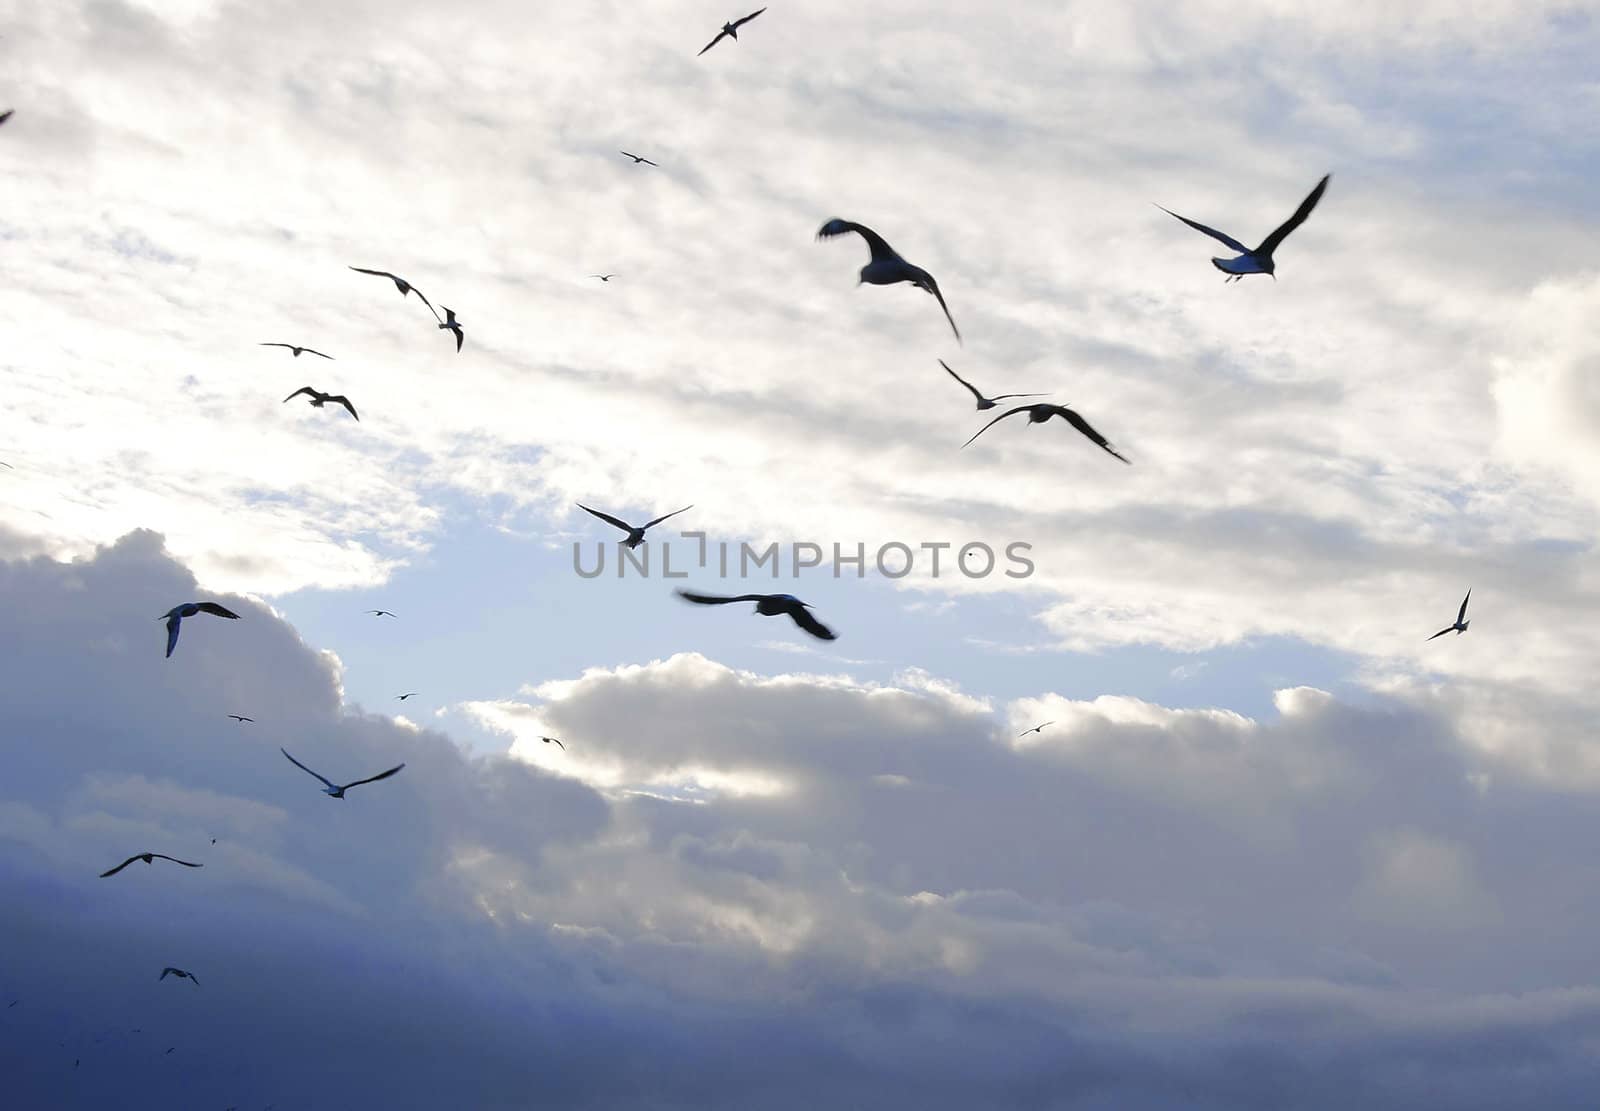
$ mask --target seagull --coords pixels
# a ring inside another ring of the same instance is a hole
[[[349,269],[361,273],[389,278],[395,283],[396,287],[403,296],[414,292],[438,319],[437,312],[422,292],[407,281],[392,273],[383,271],[350,266]]]
[[[764,7],[759,10],[741,18],[724,24],[718,35],[699,52],[697,56],[703,55],[713,47],[725,37],[737,39],[737,29],[762,14],[767,9]]]
[[[598,518],[626,532],[629,536],[621,543],[630,550],[635,548],[644,541],[646,531],[669,518],[693,508],[692,504],[652,520],[641,526],[635,527],[617,518],[586,506],[581,503],[575,503],[581,508]]]
[[[752,601],[756,603],[755,614],[768,616],[787,614],[801,628],[815,637],[826,640],[837,639],[834,632],[811,616],[808,604],[789,594],[748,594],[737,596],[704,595],[678,589],[677,593],[686,600],[700,604],[724,604],[737,602]]]
[[[377,609],[366,611],[367,614],[381,617],[384,616],[388,616],[395,619],[398,615],[396,615],[390,611]]]
[[[245,716],[234,714],[229,714],[228,717],[240,723],[254,723],[255,719]]]
[[[148,865],[158,858],[170,861],[191,868],[203,867],[202,864],[188,862],[159,853],[146,852],[133,855],[120,864],[107,871],[100,874],[100,878],[107,878],[115,875],[132,863],[141,860]]]
[[[564,752],[565,746],[559,739],[551,737],[541,737],[541,740],[545,743],[554,743],[561,747]]]
[[[1111,455],[1126,463],[1132,462],[1115,450],[1094,428],[1075,411],[1065,406],[1040,403],[1013,408],[994,418],[961,447],[967,446],[990,427],[1009,416],[1025,412],[1029,413],[1029,424],[1043,423],[1055,416],[1062,416],[1077,430]]]
[[[166,620],[168,635],[166,653],[166,657],[170,658],[178,641],[181,618],[192,617],[202,612],[230,619],[239,619],[239,615],[214,602],[192,602],[176,606],[157,620]]]
[[[258,345],[267,346],[276,346],[285,348],[291,350],[293,356],[297,358],[303,353],[308,353],[322,357],[326,359],[333,359],[333,357],[316,350],[301,346],[286,343],[272,342],[266,342]]]
[[[394,775],[405,767],[403,763],[379,774],[343,785],[337,785],[305,766],[280,747],[280,751],[293,763],[325,784],[324,793],[333,798],[342,799],[346,791],[352,787],[381,780]]]
[[[1037,393],[1023,393],[999,395],[993,398],[985,398],[979,390],[957,374],[941,359],[939,363],[953,378],[967,388],[976,398],[978,411],[982,411],[994,408],[998,401],[1010,398],[1036,396],[1045,396]]]
[[[834,218],[822,225],[817,234],[818,240],[853,232],[860,234],[869,247],[871,257],[869,263],[860,270],[858,283],[881,285],[909,282],[935,296],[944,312],[959,343],[961,337],[934,278],[924,270],[905,261],[880,235],[861,224]]]
[[[616,275],[613,273],[611,274],[598,274],[590,275],[590,277],[598,279],[607,284]]]
[[[444,322],[439,323],[438,328],[442,330],[450,330],[454,332],[456,340],[456,349],[459,354],[464,341],[464,334],[461,326],[456,317],[454,310],[445,306],[446,318]]]
[[[331,402],[343,405],[358,422],[359,416],[353,405],[346,396],[323,393],[310,386],[304,386],[284,399],[284,403],[302,394],[309,395],[311,406],[320,408],[326,403]]]
[[[645,164],[659,168],[658,164],[647,158],[641,157],[626,151],[620,151],[620,153],[632,159],[635,165],[640,164]]]
[[[1018,735],[1019,738],[1027,735],[1031,733],[1042,733],[1042,729],[1048,725],[1054,723],[1053,720],[1036,726]]]
[[[1453,631],[1458,635],[1466,631],[1470,623],[1465,617],[1471,590],[1469,590],[1461,605],[1457,618],[1454,624],[1434,634],[1428,640],[1434,639]]]
[[[1233,259],[1212,258],[1212,263],[1219,270],[1230,276],[1224,281],[1236,281],[1247,275],[1264,273],[1275,277],[1274,252],[1285,238],[1305,221],[1322,197],[1331,175],[1324,175],[1292,216],[1269,235],[1253,250],[1224,233],[1172,212],[1159,205],[1161,209],[1191,227],[1219,241],[1241,254]]]
[[[403,701],[420,693],[421,692],[409,692],[396,697],[400,700]]]
[[[181,979],[186,978],[192,981],[198,986],[198,979],[190,972],[169,966],[163,969],[158,981],[163,980],[169,975],[173,975]],[[168,1053],[173,1052],[169,1048]]]

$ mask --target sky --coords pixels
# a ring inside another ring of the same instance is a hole
[[[1589,933],[1600,907],[1600,762],[1591,664],[1599,650],[1600,226],[1592,213],[1600,10],[1585,3],[1016,2],[981,16],[949,1],[775,4],[698,57],[731,11],[695,2],[428,5],[407,0],[0,0],[0,323],[0,636],[14,647],[0,683],[0,1067],[22,1107],[923,1108],[1129,1109],[1589,1107],[1600,1030],[1600,970]],[[1326,197],[1276,254],[1277,276],[1224,284],[1207,240],[1156,205],[1258,242],[1327,174]],[[937,278],[963,341],[922,291],[857,284],[864,244],[815,235],[833,217],[863,222]],[[1038,392],[1076,409],[1133,462],[1125,467],[1060,421],[993,427],[940,360],[988,394]],[[674,588],[796,593],[839,638],[815,641],[785,618],[683,603]],[[639,523],[688,505],[635,552],[651,569],[618,571],[618,533],[577,503]],[[421,302],[350,266],[400,273],[466,328],[461,353]],[[276,749],[343,783],[404,762],[399,775],[331,801]],[[209,598],[242,619],[188,618],[171,659],[158,614]],[[866,553],[865,566],[792,568],[797,544]],[[361,417],[282,398],[303,386],[350,396]],[[782,566],[739,573],[738,551],[774,545]],[[144,866],[98,874],[142,850],[204,863]],[[1470,632],[1431,640],[1471,589]],[[963,571],[966,544],[1001,553],[992,574]]]

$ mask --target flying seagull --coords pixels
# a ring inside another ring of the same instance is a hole
[[[1322,197],[1331,175],[1324,175],[1292,216],[1269,235],[1253,250],[1224,233],[1172,212],[1159,205],[1157,207],[1197,230],[1241,253],[1233,259],[1212,258],[1212,263],[1219,270],[1230,276],[1224,281],[1236,281],[1247,275],[1264,273],[1275,277],[1274,252],[1285,238],[1305,221]]]
[[[1042,729],[1049,725],[1054,723],[1053,720],[1036,726],[1018,735],[1019,738],[1027,735],[1031,733],[1040,733],[1042,736]]]
[[[186,978],[194,982],[198,987],[198,980],[193,973],[174,967],[169,966],[164,968],[161,974],[158,978],[158,982],[165,979],[169,975],[173,975],[181,979]],[[171,1053],[171,1048],[166,1052]]]
[[[598,518],[622,530],[629,535],[621,543],[630,550],[635,548],[644,541],[646,531],[669,518],[693,508],[692,504],[652,520],[641,526],[635,527],[615,517],[575,502],[581,508]]]
[[[419,694],[421,692],[410,692],[397,696],[398,700],[403,701]]]
[[[1470,598],[1471,590],[1469,589],[1461,604],[1457,619],[1454,624],[1434,634],[1428,640],[1435,639],[1453,631],[1458,635],[1466,631],[1471,622],[1464,620]]]
[[[304,386],[299,389],[284,399],[284,404],[302,394],[309,395],[311,407],[323,407],[325,403],[333,402],[344,406],[358,422],[359,416],[353,405],[346,396],[321,392],[310,386]]]
[[[1013,408],[994,418],[961,447],[967,446],[996,423],[1012,415],[1025,412],[1029,414],[1029,424],[1043,423],[1055,416],[1062,416],[1076,429],[1109,454],[1126,463],[1132,462],[1114,449],[1106,439],[1075,411],[1065,406],[1040,403]]]
[[[388,616],[395,619],[398,616],[390,611],[376,609],[372,610],[366,611],[367,614],[381,617],[382,616]]]
[[[938,362],[951,376],[973,394],[977,403],[976,408],[980,411],[995,408],[998,401],[1012,398],[1044,395],[1036,393],[1022,393],[999,395],[993,398],[986,398],[978,389],[958,375],[942,359]]]
[[[659,168],[659,165],[651,160],[631,153],[626,151],[620,151],[620,153],[632,159],[634,164],[644,164]]]
[[[351,270],[361,273],[389,278],[393,281],[396,287],[403,296],[414,292],[438,319],[437,312],[422,292],[404,279],[392,273],[383,271],[350,266]]]
[[[716,605],[739,602],[752,601],[756,603],[755,614],[769,616],[787,614],[801,628],[815,637],[826,640],[837,639],[834,632],[811,616],[808,604],[789,594],[748,594],[736,596],[721,596],[700,594],[678,589],[677,593],[686,600],[694,603]]]
[[[861,224],[834,218],[822,225],[817,234],[818,239],[833,237],[851,232],[859,233],[870,248],[870,262],[860,270],[858,283],[881,285],[909,282],[935,296],[944,312],[957,339],[961,343],[961,337],[934,278],[924,270],[905,261],[880,235]]]
[[[598,274],[590,275],[590,277],[598,279],[607,284],[616,275],[613,273],[611,274]]]
[[[737,39],[737,29],[747,23],[753,20],[765,11],[765,7],[741,18],[724,24],[718,35],[700,51],[697,56],[703,55],[713,47],[725,37]]]
[[[141,860],[148,865],[152,863],[154,859],[164,859],[191,868],[203,867],[202,864],[188,862],[159,853],[146,852],[131,856],[120,864],[107,871],[100,874],[100,878],[107,878],[115,875],[132,863]]]
[[[464,341],[464,334],[461,326],[456,317],[454,310],[444,307],[448,318],[443,322],[439,323],[438,328],[442,330],[450,330],[454,332],[456,340],[456,349],[459,354]]]
[[[300,346],[286,343],[274,342],[266,342],[258,345],[267,346],[276,346],[285,348],[291,350],[293,356],[297,358],[303,353],[308,353],[332,360],[333,357],[308,347]]]
[[[176,606],[157,620],[165,620],[168,634],[166,653],[166,657],[170,658],[178,641],[180,626],[182,618],[194,616],[202,612],[230,619],[239,619],[239,615],[214,602],[192,602]]]
[[[545,743],[556,743],[564,752],[565,746],[559,739],[551,737],[541,737],[541,740]]]
[[[333,798],[342,799],[347,790],[356,786],[381,780],[394,775],[405,767],[403,763],[379,774],[343,785],[337,785],[304,765],[280,747],[280,751],[293,763],[325,784],[324,793]]]
[[[228,717],[239,723],[254,723],[255,719],[245,716],[234,714],[229,714]]]

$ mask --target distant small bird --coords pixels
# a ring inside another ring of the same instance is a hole
[[[2,466],[8,469],[14,469],[9,463],[0,462],[0,466]]]
[[[392,618],[398,617],[390,611],[376,609],[374,610],[365,611],[370,615],[379,616],[388,616]]]
[[[590,275],[590,277],[595,278],[603,282],[607,283],[617,275],[613,274],[598,274]]]
[[[228,717],[240,723],[254,723],[255,719],[245,716],[234,714],[229,714]]]
[[[564,752],[565,746],[559,739],[551,737],[541,737],[541,740],[545,743],[556,743]]]
[[[1454,624],[1432,635],[1428,640],[1435,639],[1453,631],[1458,635],[1466,631],[1471,622],[1464,620],[1470,598],[1471,590],[1469,589],[1461,604],[1457,619]]]
[[[20,1002],[20,998],[12,1001],[8,1005],[8,1009],[13,1008]]]
[[[414,292],[438,319],[437,312],[422,292],[407,281],[392,273],[383,271],[350,266],[351,270],[369,275],[386,277],[393,281],[402,296]]]
[[[737,39],[737,29],[762,14],[767,9],[763,8],[741,18],[724,24],[718,35],[700,51],[697,56],[703,55],[713,47],[725,37]]]
[[[456,349],[459,354],[464,341],[463,329],[457,319],[454,310],[444,307],[448,318],[437,326],[442,330],[450,330],[454,332],[456,341]]]
[[[0,113],[0,124],[3,124],[10,119],[13,114],[14,110],[7,110],[3,113]]]
[[[337,785],[301,763],[280,746],[280,751],[295,765],[326,784],[323,792],[332,798],[342,799],[346,791],[356,786],[381,780],[394,775],[405,767],[403,763],[379,774],[343,785]]]
[[[700,594],[678,589],[678,595],[691,602],[699,604],[722,604],[751,601],[756,603],[755,614],[769,616],[786,614],[800,627],[813,636],[825,640],[834,640],[837,636],[834,632],[811,616],[808,604],[789,594],[748,594],[737,596],[717,596]]]
[[[410,692],[397,696],[399,700],[404,701],[420,693],[421,692]]]
[[[1224,282],[1241,280],[1243,276],[1263,273],[1275,277],[1274,252],[1284,239],[1304,222],[1320,200],[1332,175],[1324,175],[1292,216],[1269,235],[1256,248],[1251,249],[1224,233],[1172,212],[1159,205],[1156,206],[1191,227],[1219,241],[1241,254],[1233,259],[1212,258],[1212,263],[1219,270],[1229,275]]]
[[[999,401],[1012,398],[1034,396],[1045,396],[1038,393],[1022,393],[998,395],[993,398],[987,398],[975,387],[957,374],[942,359],[938,362],[951,376],[973,394],[976,399],[976,408],[980,411],[994,408]]]
[[[107,871],[100,874],[100,878],[107,878],[115,875],[127,867],[132,863],[141,860],[148,865],[152,863],[154,859],[164,859],[191,868],[203,867],[202,864],[189,862],[160,853],[146,852],[133,855],[120,864]]]
[[[1042,733],[1042,729],[1049,725],[1054,723],[1053,720],[1041,724],[1029,729],[1018,735],[1019,738],[1027,735],[1031,733]]]
[[[626,151],[620,151],[620,153],[632,159],[635,165],[640,164],[644,164],[659,168],[659,165],[651,160],[631,153]]]
[[[961,337],[935,280],[928,272],[907,262],[877,233],[861,224],[834,218],[823,224],[816,235],[819,240],[853,232],[860,234],[869,247],[870,261],[859,273],[858,284],[888,285],[908,281],[936,297],[957,339],[961,343]]]
[[[615,517],[579,503],[574,503],[587,512],[627,533],[627,538],[620,543],[632,550],[644,541],[646,531],[669,518],[693,508],[692,504],[652,520],[641,526],[633,526]]]
[[[166,1050],[164,1055],[170,1055],[175,1051],[175,1047],[170,1047]]]
[[[333,357],[316,350],[301,346],[286,343],[274,342],[266,342],[258,345],[267,346],[275,346],[285,348],[291,350],[293,356],[297,358],[303,353],[308,353],[322,357],[326,359],[333,359]]]
[[[360,418],[356,410],[348,398],[343,395],[335,395],[321,392],[310,386],[304,386],[284,399],[284,404],[302,394],[310,396],[310,406],[319,408],[330,402],[343,405],[358,422]]]
[[[192,602],[177,606],[157,619],[166,621],[167,635],[166,657],[170,658],[178,641],[180,626],[182,618],[195,616],[201,612],[230,619],[239,619],[239,615],[214,602]]]
[[[1109,454],[1126,463],[1132,462],[1114,449],[1106,439],[1075,411],[1065,406],[1040,403],[1014,408],[994,418],[970,438],[962,447],[967,446],[996,423],[1012,415],[1025,412],[1029,414],[1029,424],[1043,423],[1055,416],[1061,416],[1077,430]]]
[[[198,979],[191,972],[173,967],[169,966],[164,968],[158,980],[163,980],[169,975],[173,975],[181,979],[186,978],[194,982],[198,987]],[[173,1052],[169,1048],[168,1053]]]

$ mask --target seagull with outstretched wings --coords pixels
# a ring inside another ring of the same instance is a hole
[[[325,785],[323,792],[331,798],[342,799],[346,791],[353,787],[385,779],[396,774],[405,767],[404,763],[373,776],[342,785],[338,785],[298,761],[284,749],[279,748],[289,761],[319,780]]]
[[[698,56],[707,52],[725,37],[737,40],[737,35],[738,28],[753,20],[763,13],[767,9],[763,7],[755,12],[733,21],[725,23],[715,38],[698,52]]]
[[[1156,206],[1194,229],[1215,239],[1239,253],[1237,257],[1231,259],[1213,258],[1212,263],[1219,270],[1230,276],[1224,281],[1236,281],[1247,275],[1264,273],[1275,278],[1274,252],[1284,239],[1304,222],[1321,199],[1331,176],[1325,174],[1290,218],[1272,232],[1256,248],[1251,249],[1227,234],[1182,216],[1157,204]]]
[[[818,639],[835,640],[837,635],[810,614],[808,604],[789,594],[747,594],[736,596],[707,595],[678,589],[678,595],[688,601],[703,605],[717,605],[741,602],[756,602],[755,614],[764,616],[787,615],[802,629]]]
[[[876,232],[862,224],[835,218],[822,225],[817,234],[818,239],[829,238],[854,232],[860,235],[869,247],[870,260],[859,273],[858,284],[889,285],[904,282],[913,284],[934,296],[945,314],[958,341],[961,342],[961,336],[935,280],[928,272],[906,261]]]
[[[994,418],[970,438],[962,447],[967,446],[990,427],[1009,416],[1025,412],[1029,414],[1029,425],[1043,423],[1056,416],[1062,417],[1074,428],[1109,454],[1126,463],[1132,462],[1115,450],[1108,441],[1074,410],[1062,405],[1040,403],[1014,408]]]
[[[631,550],[644,541],[646,531],[668,519],[692,508],[692,504],[652,520],[641,526],[633,526],[613,516],[586,506],[581,503],[575,503],[581,508],[592,515],[620,529],[629,535],[620,543]]]
[[[341,405],[346,408],[358,422],[360,418],[355,408],[346,395],[336,395],[319,391],[310,386],[303,386],[284,399],[284,404],[300,395],[308,395],[310,406],[319,408],[330,402]]]
[[[100,874],[100,878],[108,878],[115,875],[136,861],[142,861],[148,865],[152,863],[154,859],[162,859],[191,868],[203,867],[202,864],[189,862],[160,853],[145,852],[131,856],[120,864]]]
[[[939,362],[949,375],[971,392],[975,398],[977,410],[984,411],[996,407],[997,403],[1006,399],[1044,395],[1037,393],[1021,393],[998,395],[992,398],[985,397],[978,389],[955,372],[940,358]]]
[[[205,613],[229,619],[239,619],[239,615],[214,602],[192,602],[176,606],[158,619],[166,622],[168,636],[166,650],[166,657],[170,658],[177,644],[182,619]]]
[[[1456,620],[1452,625],[1443,629],[1429,637],[1428,640],[1435,639],[1453,631],[1458,635],[1465,632],[1470,624],[1465,618],[1471,592],[1470,588],[1461,604]]]

